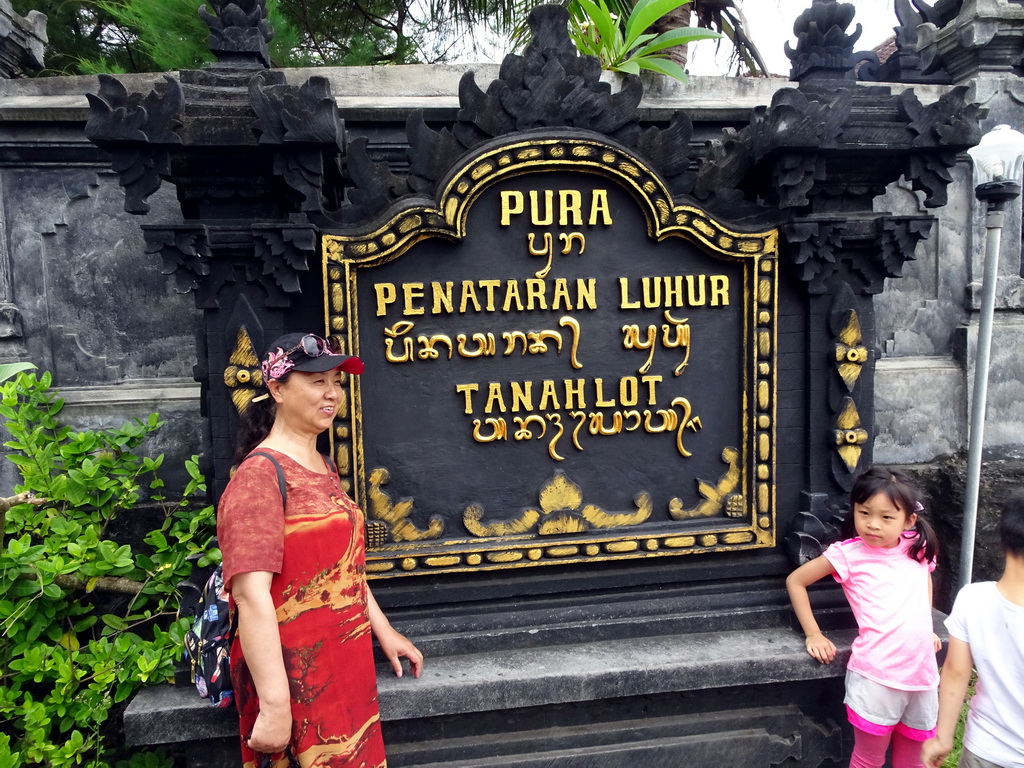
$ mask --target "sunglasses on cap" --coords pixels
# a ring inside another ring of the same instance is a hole
[[[341,348],[340,340],[334,336],[330,336],[325,339],[313,334],[306,334],[300,339],[299,343],[290,349],[283,352],[283,356],[288,356],[295,352],[300,350],[306,355],[311,358],[315,358],[325,354],[341,354]]]

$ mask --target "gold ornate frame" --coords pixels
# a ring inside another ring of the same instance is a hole
[[[559,470],[537,491],[538,503],[511,522],[484,524],[480,508],[466,508],[462,520],[471,535],[441,537],[441,520],[434,519],[423,529],[410,522],[414,500],[394,501],[384,489],[390,478],[386,469],[367,470],[364,464],[359,381],[352,377],[346,382],[347,394],[332,434],[334,455],[340,472],[368,515],[367,572],[380,576],[489,570],[554,563],[572,563],[761,548],[775,546],[777,271],[778,231],[742,232],[726,227],[696,206],[676,203],[661,177],[628,150],[607,140],[552,131],[528,140],[489,143],[471,152],[440,187],[435,205],[421,198],[403,200],[375,222],[343,232],[324,234],[322,244],[327,329],[347,340],[351,354],[359,354],[358,271],[398,259],[418,241],[432,237],[464,239],[469,209],[482,192],[497,181],[523,174],[550,171],[573,171],[611,178],[629,192],[643,211],[650,237],[657,241],[681,236],[722,257],[742,261],[744,278],[743,446],[723,449],[723,474],[715,483],[700,481],[698,490],[705,501],[688,510],[675,498],[668,509],[672,521],[707,520],[707,527],[643,533],[630,528],[649,518],[650,498],[638,492],[635,512],[616,515],[584,502],[579,488]],[[548,543],[543,537],[547,533],[577,535]]]

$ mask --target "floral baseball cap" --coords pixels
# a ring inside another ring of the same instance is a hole
[[[280,379],[291,371],[310,372],[324,372],[339,368],[349,374],[361,374],[365,366],[359,357],[345,355],[340,353],[340,345],[335,337],[323,338],[314,334],[291,333],[280,337],[271,344],[261,363],[264,385],[271,380]]]

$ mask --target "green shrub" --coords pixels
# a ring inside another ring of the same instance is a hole
[[[188,622],[176,619],[177,586],[193,569],[187,556],[206,552],[213,532],[213,507],[197,508],[191,500],[205,497],[205,486],[194,455],[186,464],[191,479],[181,500],[166,499],[159,473],[163,459],[136,455],[135,450],[162,424],[156,414],[109,430],[75,431],[57,421],[64,402],[50,389],[51,375],[22,374],[3,384],[0,411],[12,439],[5,443],[24,480],[16,492],[30,491],[46,502],[16,504],[6,512],[0,544],[0,766],[117,766],[121,768],[159,768],[170,763],[169,756],[159,751],[128,756],[120,742],[120,712],[138,688],[171,678]],[[156,508],[155,527],[145,537],[145,552],[111,540],[108,528],[119,516],[134,515],[144,493]]]

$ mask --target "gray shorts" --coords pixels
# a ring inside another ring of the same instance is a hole
[[[938,707],[937,690],[907,691],[890,688],[869,679],[853,671],[847,670],[845,703],[851,713],[850,720],[855,727],[879,735],[897,730],[912,739],[923,741],[933,736],[937,721]]]
[[[973,754],[966,749],[962,750],[958,764],[958,768],[1004,768],[1004,767]]]

